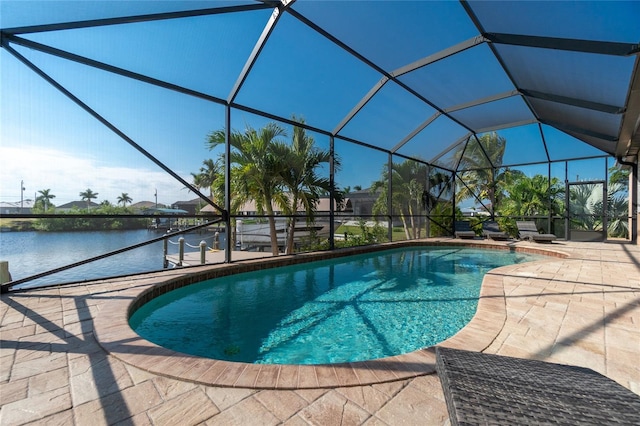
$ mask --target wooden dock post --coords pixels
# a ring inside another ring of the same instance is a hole
[[[184,237],[180,237],[179,240],[179,261],[178,266],[182,266],[183,265],[184,257],[184,245],[185,241]]]
[[[205,240],[201,241],[199,245],[200,251],[200,264],[203,265],[205,264],[206,260],[206,248],[207,246]]]
[[[163,268],[167,270],[169,262],[167,257],[168,255],[168,240],[166,237],[163,241]]]

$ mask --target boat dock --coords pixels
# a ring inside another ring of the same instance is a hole
[[[201,253],[198,250],[193,252],[185,252],[182,262],[180,262],[179,254],[166,255],[165,257],[166,261],[173,265],[180,266],[191,266],[202,265]],[[272,256],[271,252],[263,252],[241,251],[232,251],[232,260],[248,260],[268,257]],[[205,260],[204,264],[212,264],[223,263],[225,259],[225,251],[209,249],[204,252]]]

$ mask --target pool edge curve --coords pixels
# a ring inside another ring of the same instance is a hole
[[[169,274],[161,274],[147,283],[121,291],[117,298],[108,302],[97,316],[94,331],[95,338],[103,349],[116,358],[132,366],[155,374],[189,382],[212,386],[258,389],[307,389],[358,386],[397,381],[435,373],[435,347],[428,347],[405,354],[375,360],[347,363],[314,365],[255,364],[209,359],[181,353],[159,346],[142,338],[131,329],[128,322],[130,313],[143,303],[166,291],[202,280],[236,273],[402,247],[455,245],[472,248],[491,248],[565,258],[569,255],[552,246],[541,247],[519,242],[501,243],[480,240],[466,241],[449,239],[399,241],[397,242],[330,252],[310,253],[277,257],[245,262],[176,270]],[[469,323],[453,336],[437,345],[481,352],[494,341],[506,321],[506,307],[504,295],[503,275],[519,264],[500,267],[490,271],[483,278],[477,311]]]

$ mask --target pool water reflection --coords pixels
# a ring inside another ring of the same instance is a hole
[[[538,259],[542,256],[494,250],[447,247],[415,247],[390,250],[234,275],[189,285],[155,298],[138,309],[129,320],[132,328],[145,339],[175,351],[216,359],[254,363],[289,364],[317,364],[362,361],[406,353],[446,340],[466,325],[476,312],[481,283],[485,273],[496,267]]]

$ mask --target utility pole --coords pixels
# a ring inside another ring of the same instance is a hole
[[[154,196],[155,194],[155,206],[156,210],[158,208],[157,195],[157,187],[155,190]]]
[[[25,189],[24,185],[24,181],[22,179],[20,184],[21,188],[21,209],[20,213],[22,213],[23,207],[23,197]]]

